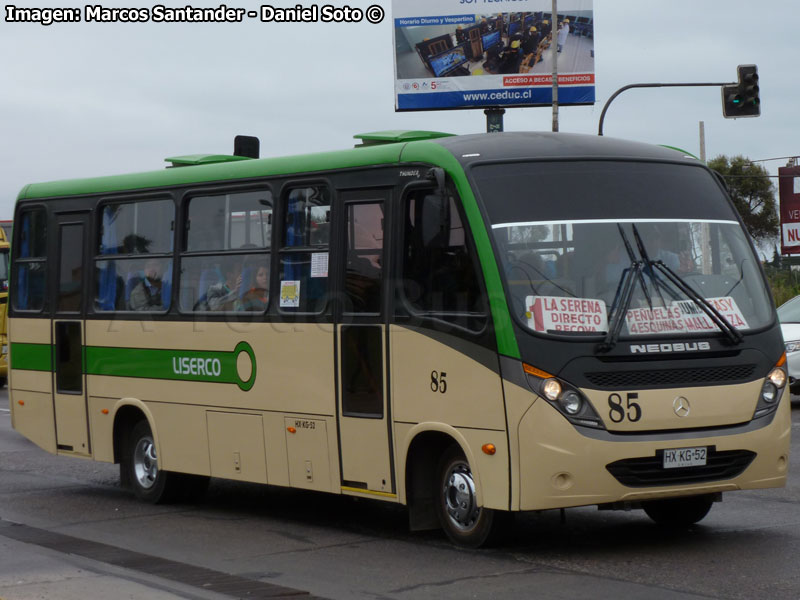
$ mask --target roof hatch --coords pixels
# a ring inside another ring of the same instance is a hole
[[[173,164],[166,168],[204,165],[231,162],[246,160],[251,160],[250,157],[230,155],[210,154],[196,154],[166,158],[164,162],[169,162]]]
[[[456,135],[454,134],[432,131],[416,130],[389,130],[385,131],[381,131],[357,134],[352,137],[363,141],[355,147],[362,147],[394,143],[429,140]]]

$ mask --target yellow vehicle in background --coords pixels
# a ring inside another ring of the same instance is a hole
[[[0,227],[0,387],[5,386],[8,375],[8,348],[7,325],[8,292],[9,286],[9,267],[10,239],[6,237],[5,229]]]

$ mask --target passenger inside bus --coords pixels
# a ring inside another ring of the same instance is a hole
[[[239,297],[239,290],[242,284],[242,270],[239,256],[226,257],[223,267],[225,275],[224,281],[220,281],[210,286],[206,294],[206,298],[207,310],[214,311],[230,311],[235,310]]]
[[[162,285],[161,260],[157,259],[149,259],[145,265],[142,276],[136,276],[128,281],[126,286],[134,284],[128,301],[128,305],[129,310],[140,311],[160,311],[164,309],[162,302]]]
[[[260,265],[255,269],[255,273],[252,284],[249,288],[244,284],[241,289],[243,291],[239,305],[237,310],[246,311],[262,311],[266,309],[268,300],[269,268],[265,265]],[[252,274],[252,267],[245,267],[243,277],[243,281],[247,282]]]

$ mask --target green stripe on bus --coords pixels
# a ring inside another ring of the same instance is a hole
[[[252,388],[256,377],[256,364],[254,352],[247,342],[240,342],[232,352],[164,349],[105,347],[86,346],[87,374],[94,375],[224,383],[236,384],[241,389],[246,391]],[[246,381],[240,378],[237,366],[239,355],[244,352],[250,358],[251,372],[249,377]]]
[[[49,344],[40,344],[12,342],[10,348],[11,369],[15,369],[39,371],[52,371],[52,346]]]
[[[509,310],[501,280],[500,274],[488,232],[476,200],[462,167],[453,154],[442,146],[433,142],[413,142],[406,145],[401,158],[403,162],[426,162],[441,166],[453,180],[460,195],[473,237],[483,273],[495,330],[498,353],[514,358],[521,357],[513,327]]]
[[[223,383],[235,384],[246,392],[254,386],[257,371],[255,355],[251,346],[245,342],[240,342],[233,351],[209,351],[85,346],[85,373],[90,375]],[[52,371],[51,346],[43,344],[30,344],[14,343],[12,347],[12,369],[22,369],[42,371]],[[251,366],[249,378],[245,381],[240,377],[237,364],[242,353],[248,356]]]

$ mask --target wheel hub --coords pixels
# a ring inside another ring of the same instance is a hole
[[[457,465],[450,473],[445,485],[444,496],[447,514],[454,525],[461,529],[468,529],[475,523],[481,510],[477,505],[474,482],[471,473],[466,465]]]
[[[133,463],[135,476],[138,483],[142,488],[149,489],[154,485],[158,472],[157,456],[154,444],[152,438],[145,437],[140,439],[135,448],[133,456]]]

